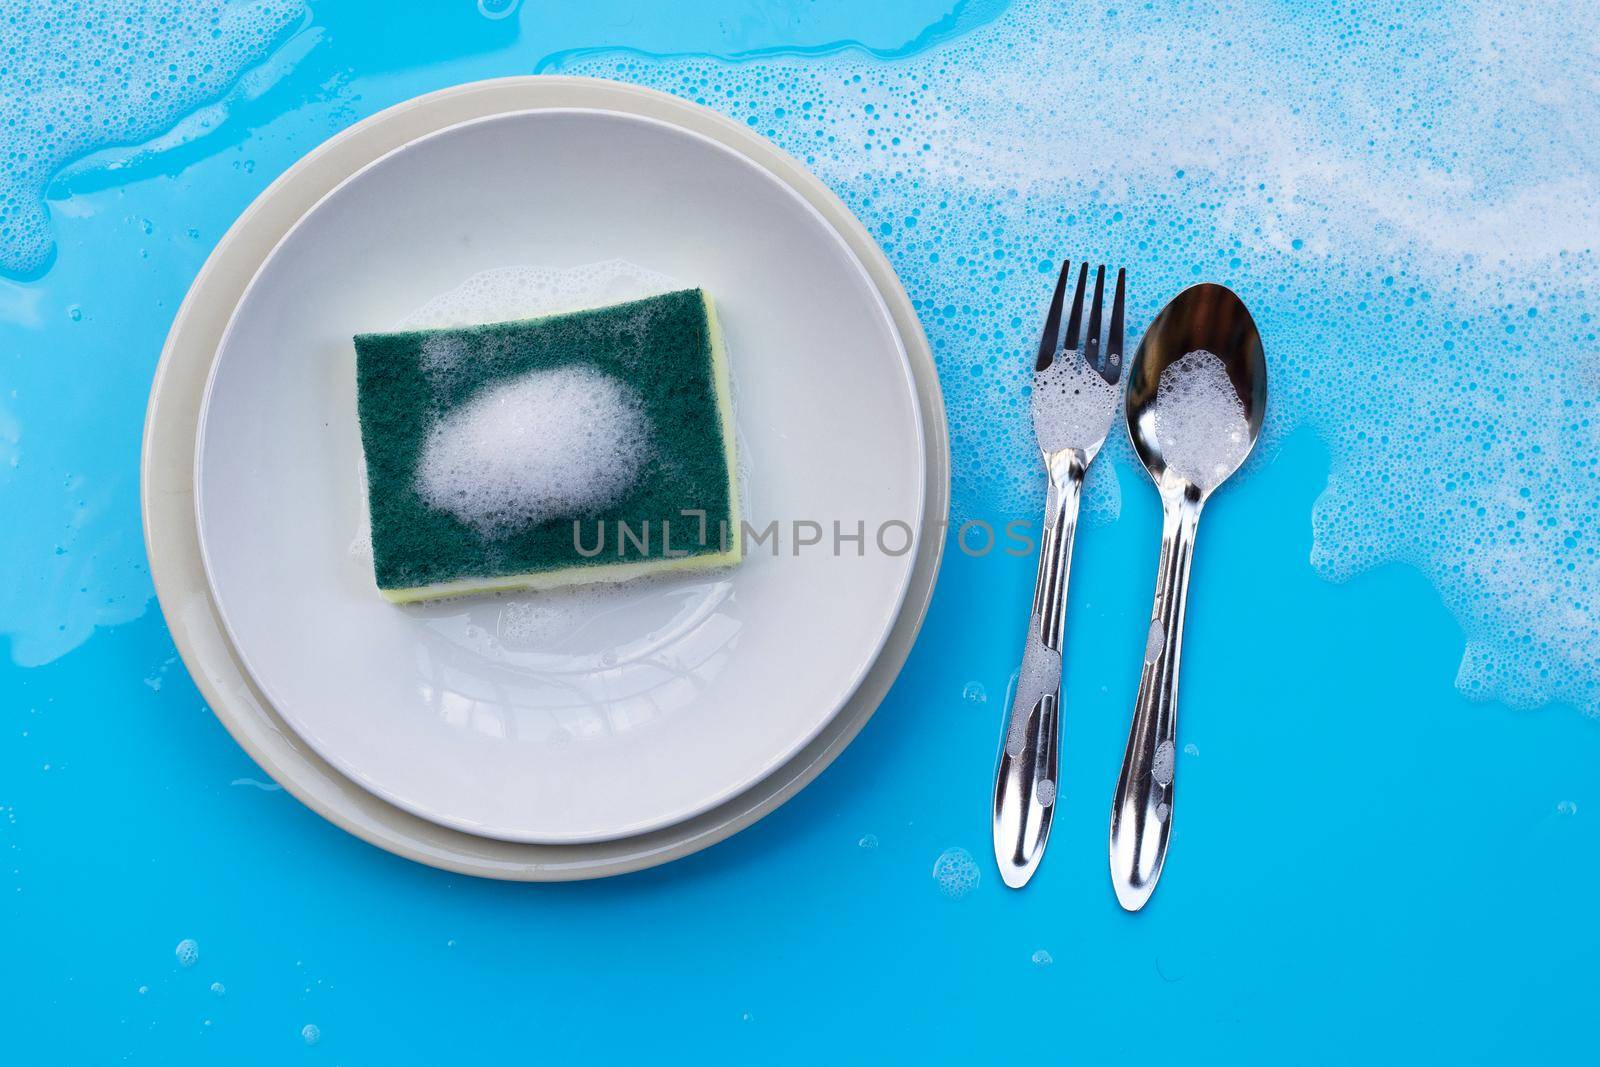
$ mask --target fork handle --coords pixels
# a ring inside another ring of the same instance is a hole
[[[1047,457],[1050,481],[1037,576],[1021,670],[1003,736],[993,798],[993,839],[995,855],[1004,883],[1013,888],[1022,888],[1036,870],[1048,839],[1058,792],[1061,654],[1065,600],[1086,459],[1082,451],[1069,450]]]
[[[1112,807],[1109,841],[1111,876],[1118,901],[1128,912],[1140,910],[1150,897],[1163,868],[1171,829],[1176,756],[1177,692],[1184,617],[1194,543],[1202,501],[1183,493],[1164,496],[1163,528],[1153,608],[1133,720]]]

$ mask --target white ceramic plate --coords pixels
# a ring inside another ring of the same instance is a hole
[[[583,843],[639,834],[691,817],[746,789],[808,744],[852,694],[894,623],[917,552],[878,552],[870,532],[896,521],[916,530],[923,516],[924,448],[916,387],[895,327],[876,288],[839,234],[791,187],[737,152],[674,125],[612,112],[572,109],[507,114],[452,127],[404,146],[350,177],[295,224],[245,291],[218,351],[200,421],[195,478],[200,539],[214,601],[241,660],[284,720],[332,765],[386,800],[441,825],[510,841]],[[367,562],[349,550],[361,527],[360,450],[354,411],[352,333],[384,328],[476,272],[519,264],[565,266],[618,257],[712,291],[718,301],[738,388],[737,417],[750,468],[748,514],[755,526],[779,521],[783,555],[758,553],[724,578],[677,580],[561,607],[559,641],[525,625],[549,607],[535,596],[401,610],[377,598]],[[795,520],[869,530],[865,554],[792,546]]]
[[[739,152],[798,192],[839,231],[869,273],[894,320],[911,362],[924,430],[925,526],[945,517],[948,502],[949,451],[937,372],[911,302],[875,242],[839,199],[798,162],[739,122],[669,94],[606,80],[560,76],[522,76],[459,85],[407,100],[344,129],[303,157],[251,203],[212,251],[176,315],[152,383],[142,448],[141,502],[153,583],[177,650],[213,713],[252,760],[299,802],[361,840],[407,859],[466,875],[528,881],[585,879],[619,874],[672,861],[719,842],[756,822],[795,795],[843,753],[889,691],[916,637],[935,583],[944,539],[932,536],[920,540],[907,596],[883,649],[846,705],[802,751],[750,788],[696,817],[644,834],[608,841],[561,844],[512,842],[471,834],[420,818],[371,793],[329,765],[288,726],[247,674],[220,622],[200,558],[193,483],[200,402],[226,326],[249,281],[284,235],[320,198],[362,167],[404,143],[469,119],[542,108],[586,107],[653,117],[706,135]]]

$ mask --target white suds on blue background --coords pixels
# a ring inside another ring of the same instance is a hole
[[[953,900],[961,900],[971,895],[977,888],[982,879],[981,869],[970,852],[962,847],[951,847],[940,853],[933,865],[932,876],[941,893]]]
[[[1033,516],[1040,488],[1027,396],[1036,332],[1062,257],[1129,268],[1129,323],[1135,333],[1165,298],[1201,278],[1227,283],[1248,301],[1264,338],[1273,383],[1262,453],[1300,426],[1313,428],[1331,449],[1331,476],[1313,514],[1315,568],[1334,581],[1391,560],[1415,565],[1432,581],[1468,636],[1458,684],[1465,693],[1525,706],[1558,699],[1600,711],[1600,441],[1594,417],[1600,199],[1600,93],[1595,93],[1600,7],[1559,4],[1519,11],[1488,4],[1430,5],[1419,14],[1363,2],[1307,8],[1263,1],[1196,7],[1022,3],[947,46],[892,64],[850,54],[731,63],[714,59],[589,56],[562,69],[659,87],[734,115],[807,163],[838,191],[883,245],[913,298],[939,362],[950,411],[957,514]],[[1104,461],[1091,468],[1085,511],[1105,510],[1116,480]],[[1107,449],[1127,460],[1126,444],[1113,434]]]
[[[304,0],[250,0],[232,3],[215,0],[106,0],[71,4],[43,0],[12,5],[0,22],[0,250],[0,274],[27,275],[47,267],[53,247],[44,199],[45,185],[62,165],[109,144],[135,144],[155,135],[194,108],[222,96],[244,71],[264,59],[306,15]]]

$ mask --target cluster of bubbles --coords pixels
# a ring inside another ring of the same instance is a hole
[[[932,870],[932,876],[941,893],[951,900],[964,899],[976,889],[981,880],[981,870],[971,853],[964,848],[954,847],[945,850],[936,858]]]
[[[1264,438],[1245,475],[1297,427],[1314,429],[1332,453],[1329,482],[1313,510],[1314,567],[1334,581],[1391,560],[1418,566],[1436,586],[1468,636],[1458,684],[1465,693],[1526,705],[1558,700],[1600,710],[1600,430],[1595,421],[1600,179],[1589,131],[1600,123],[1600,98],[1589,85],[1600,7],[1511,10],[1487,3],[1393,5],[1361,0],[1309,10],[1250,0],[1214,8],[1162,5],[1084,6],[1026,1],[946,45],[890,64],[850,51],[811,57],[712,58],[585,54],[560,68],[658,87],[730,114],[801,159],[835,189],[880,242],[909,290],[938,361],[949,409],[956,514],[1033,516],[1042,494],[1030,418],[1031,358],[1053,281],[1063,257],[1128,268],[1131,336],[1181,287],[1204,278],[1233,286],[1250,303],[1265,341],[1272,389]],[[1085,512],[1114,515],[1112,464],[1092,467]],[[1131,462],[1124,434],[1111,434],[1110,459]]]
[[[1088,449],[1099,447],[1113,429],[1120,430],[1113,420],[1121,393],[1078,355],[1064,352],[1034,377],[1032,408],[1037,439],[1041,449],[1051,452],[1069,448]]]
[[[1153,414],[1154,433],[1167,467],[1205,490],[1212,489],[1242,464],[1250,448],[1249,426],[1245,409],[1220,357],[1202,350],[1187,353],[1164,369],[1159,382]]]
[[[534,370],[486,390],[460,407],[441,416],[429,431],[418,468],[418,489],[428,505],[451,513],[486,537],[500,537],[550,519],[596,512],[620,499],[633,487],[652,452],[652,432],[638,397],[627,384],[593,367],[576,365]]]
[[[107,144],[139,144],[164,130],[193,109],[224,94],[246,70],[262,61],[306,15],[304,0],[60,0],[13,5],[0,23],[0,173],[0,272],[18,276],[32,275],[47,267],[54,248],[43,195],[48,181],[63,165]]]

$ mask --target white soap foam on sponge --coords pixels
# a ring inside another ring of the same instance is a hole
[[[1185,354],[1164,369],[1158,384],[1154,413],[1155,434],[1163,457],[1171,470],[1206,490],[1212,489],[1242,464],[1251,449],[1250,430],[1244,407],[1221,358],[1208,351],[1198,350]]]
[[[532,371],[488,389],[459,408],[440,417],[427,436],[417,474],[417,490],[431,507],[449,512],[487,537],[502,537],[528,525],[563,517],[592,513],[615,503],[634,487],[652,453],[650,426],[636,392],[619,380],[592,367],[570,366]]]

